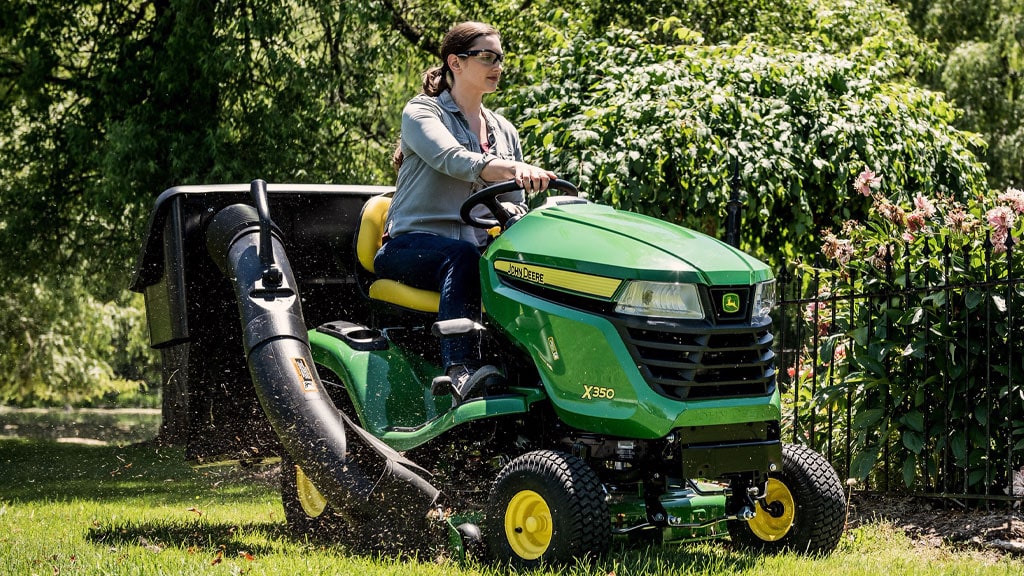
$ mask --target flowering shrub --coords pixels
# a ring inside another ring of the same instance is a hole
[[[818,375],[807,405],[796,402],[799,424],[809,433],[808,422],[823,415],[849,414],[850,476],[888,484],[895,463],[905,485],[938,491],[949,481],[982,493],[1005,485],[1008,471],[1024,461],[1024,368],[1024,320],[1019,310],[1024,298],[1020,259],[1013,250],[1024,226],[1024,192],[1016,189],[959,200],[948,194],[908,194],[885,185],[884,175],[865,167],[853,181],[852,188],[871,202],[868,218],[847,221],[837,230],[821,230],[821,252],[827,266],[799,265],[800,285],[815,299],[802,307],[802,325],[814,339],[802,351],[804,367]],[[808,388],[799,374],[787,382],[798,389]],[[814,444],[826,441],[825,430],[808,439]]]

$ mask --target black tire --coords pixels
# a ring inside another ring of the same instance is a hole
[[[281,458],[280,486],[285,518],[289,531],[294,537],[325,541],[342,542],[351,531],[351,521],[341,515],[328,503],[289,455],[285,453]]]
[[[288,453],[282,453],[280,480],[282,502],[289,531],[295,538],[304,538],[321,543],[342,545],[350,552],[358,554],[380,554],[429,557],[443,547],[447,533],[426,517],[401,517],[405,510],[397,509],[383,518],[368,516],[366,511],[343,505],[336,507],[329,503]],[[369,476],[364,480],[372,484],[384,470],[378,455],[346,427],[348,456],[365,465],[361,472]],[[321,381],[337,408],[358,422],[354,407],[340,378],[323,366],[317,365]],[[395,522],[394,518],[402,518],[401,522]],[[373,489],[365,486],[367,493]]]
[[[532,567],[545,563],[561,563],[589,556],[598,556],[607,551],[611,541],[611,524],[605,490],[595,472],[579,458],[555,451],[541,450],[519,456],[503,468],[492,487],[485,512],[484,536],[490,554],[496,561],[520,567]]]
[[[781,471],[770,474],[766,508],[759,504],[755,518],[750,521],[728,521],[728,530],[732,540],[738,547],[771,553],[791,550],[799,553],[824,554],[831,552],[837,545],[845,527],[846,502],[843,487],[837,474],[828,461],[818,453],[804,446],[787,444],[783,446],[783,466]]]

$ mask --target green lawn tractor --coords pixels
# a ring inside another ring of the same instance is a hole
[[[782,444],[780,393],[775,378],[771,313],[775,297],[773,274],[766,265],[716,239],[655,219],[588,202],[566,181],[557,181],[526,215],[510,215],[499,201],[515,184],[501,183],[476,192],[461,207],[464,220],[493,234],[480,262],[484,318],[436,322],[438,295],[374,277],[373,263],[390,200],[388,187],[266,184],[258,180],[248,185],[172,187],[157,200],[132,287],[145,294],[152,344],[164,352],[165,414],[181,421],[189,458],[195,465],[280,459],[284,511],[291,528],[360,549],[408,550],[426,541],[447,543],[458,552],[474,550],[501,563],[529,566],[603,554],[616,537],[645,544],[725,537],[742,549],[827,553],[836,546],[844,527],[846,506],[842,484],[828,461],[804,446]],[[440,375],[439,339],[469,332],[480,333],[484,361],[502,370],[506,382],[459,402],[433,380]],[[478,217],[483,205],[492,218]]]

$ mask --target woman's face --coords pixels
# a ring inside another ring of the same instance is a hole
[[[477,38],[469,49],[464,52],[464,56],[453,55],[449,56],[449,66],[454,72],[456,85],[461,84],[460,89],[470,89],[475,92],[486,93],[491,93],[497,90],[503,68],[504,54],[501,47],[500,38],[496,35],[488,35]]]

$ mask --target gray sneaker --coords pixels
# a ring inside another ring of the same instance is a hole
[[[451,394],[454,390],[464,390],[473,373],[467,366],[460,364],[451,366],[447,369],[446,373],[434,378],[432,382],[431,389],[432,394],[436,396]]]
[[[479,391],[485,391],[487,386],[494,385],[504,382],[504,377],[498,369],[491,365],[486,365],[476,369],[472,369],[464,365],[454,365],[448,369],[447,375],[450,380],[450,387],[452,395],[452,407],[457,406]]]
[[[467,389],[467,385],[474,373],[465,365],[460,364],[449,367],[445,374],[449,377],[451,383],[450,386],[451,390],[456,392]]]

